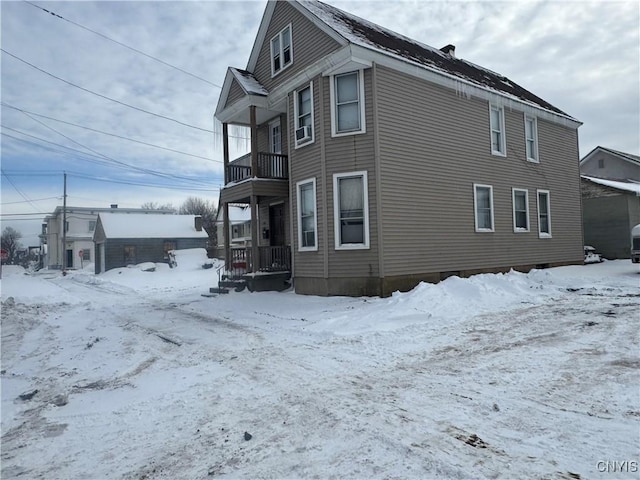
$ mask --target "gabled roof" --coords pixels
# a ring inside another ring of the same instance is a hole
[[[229,70],[234,77],[238,82],[244,91],[248,94],[260,95],[264,96],[268,95],[268,91],[260,83],[254,76],[253,74],[245,70],[238,69],[230,66]]]
[[[241,206],[235,205],[229,205],[229,214],[230,224],[239,224],[249,222],[251,221],[251,210],[249,206],[245,205]],[[221,224],[224,220],[224,209],[220,208],[216,218],[216,222]]]
[[[342,46],[352,44],[428,71],[472,85],[486,91],[513,99],[564,117],[573,122],[579,122],[564,112],[502,75],[462,59],[456,57],[451,53],[455,48],[449,44],[441,49],[431,47],[317,0],[293,0],[289,3]],[[275,8],[277,0],[269,0],[252,50],[246,70],[254,72],[261,46],[265,40],[266,32]]]
[[[581,159],[580,163],[581,165],[588,160],[594,155],[598,152],[602,151],[613,155],[618,157],[623,160],[639,166],[640,166],[640,157],[632,154],[626,153],[611,149],[605,147],[597,146],[590,152]]]
[[[588,176],[582,175],[581,178],[588,181],[601,185],[612,188],[622,191],[635,193],[636,195],[640,196],[640,183],[629,181],[617,181]]]
[[[204,230],[199,231],[195,230],[195,215],[165,215],[143,214],[131,214],[115,215],[108,213],[100,213],[97,218],[102,227],[105,237],[109,239],[132,238],[164,238],[168,239],[181,238],[209,238]]]
[[[424,68],[438,71],[455,76],[481,86],[536,104],[543,108],[563,115],[567,114],[502,75],[456,57],[443,51],[421,43],[334,7],[316,0],[299,0],[300,4],[311,13],[350,42],[415,64]]]

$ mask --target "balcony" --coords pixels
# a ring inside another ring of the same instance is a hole
[[[275,179],[286,180],[289,178],[288,165],[288,159],[286,155],[277,154],[262,152],[258,152],[257,157],[257,171],[252,173],[251,160],[251,154],[248,154],[235,160],[228,165],[226,173],[227,183],[236,183],[251,178]]]

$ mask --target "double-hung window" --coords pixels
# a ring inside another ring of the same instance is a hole
[[[527,160],[531,162],[539,162],[538,153],[538,143],[537,122],[537,118],[525,115],[525,134],[526,150]]]
[[[537,190],[538,215],[539,237],[542,238],[547,238],[551,237],[551,224],[550,201],[550,193],[546,190]]]
[[[513,212],[514,232],[529,232],[530,229],[529,224],[528,194],[526,189],[514,189],[512,191]]]
[[[334,199],[335,249],[358,249],[369,248],[368,192],[367,171],[350,173],[338,174],[333,174]]]
[[[504,108],[490,103],[490,119],[491,141],[491,154],[505,156],[506,154],[504,111]]]
[[[297,199],[298,221],[298,239],[299,251],[308,251],[317,250],[317,227],[316,204],[316,183],[315,179],[305,180],[297,183]]]
[[[296,148],[302,145],[313,142],[313,83],[310,83],[307,87],[296,91],[294,95],[295,143]]]
[[[365,126],[364,86],[363,71],[358,71],[335,75],[331,78],[330,94],[332,106],[331,114],[332,122],[332,135],[336,136],[363,133],[366,131]]]
[[[474,198],[475,220],[475,232],[494,232],[493,196],[493,191],[492,186],[488,185],[474,184]]]
[[[291,25],[290,24],[271,39],[271,56],[272,76],[274,76],[287,67],[292,64],[293,60]]]

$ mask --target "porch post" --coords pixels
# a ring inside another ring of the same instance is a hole
[[[226,201],[223,204],[223,235],[225,250],[225,267],[227,270],[231,270],[231,253],[230,230],[229,205]]]
[[[252,177],[258,177],[258,161],[257,163],[258,155],[258,144],[257,125],[256,110],[256,106],[253,105],[249,107],[250,109],[250,118],[251,140],[251,161]]]
[[[227,122],[222,124],[223,146],[223,154],[224,176],[224,185],[228,184],[229,178],[228,172],[229,158],[229,145],[228,130],[228,126]]]
[[[250,199],[251,217],[251,259],[250,272],[254,272],[258,271],[259,267],[259,259],[258,236],[258,217],[257,212],[258,204],[256,195],[251,195]]]

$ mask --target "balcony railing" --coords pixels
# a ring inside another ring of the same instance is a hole
[[[286,155],[258,152],[257,165],[257,172],[253,173],[250,164],[250,156],[246,155],[230,163],[227,167],[227,175],[228,183],[233,182],[238,182],[252,177],[276,179],[288,179],[289,175],[288,168],[288,159]]]
[[[240,276],[250,271],[257,272],[279,272],[290,271],[291,267],[291,250],[289,245],[284,246],[262,246],[258,247],[258,261],[254,266],[252,262],[252,251],[251,247],[231,248],[230,253],[231,261],[226,270],[234,276]]]

